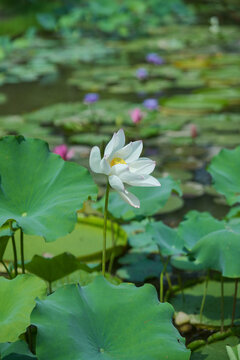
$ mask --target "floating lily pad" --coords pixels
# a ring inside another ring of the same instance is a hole
[[[59,119],[67,118],[71,116],[76,115],[84,109],[84,107],[83,103],[77,102],[75,103],[61,103],[48,106],[32,112],[27,114],[24,116],[28,122],[44,124],[50,124]]]
[[[204,189],[203,185],[195,182],[187,182],[181,185],[181,187],[183,192],[183,196],[185,197],[192,198],[202,196],[204,193]]]
[[[35,305],[35,299],[43,297],[46,292],[46,285],[44,281],[33,275],[28,274],[26,275],[20,275],[12,280],[8,280],[3,277],[0,278],[0,291],[1,301],[0,324],[0,342],[13,342],[17,340],[19,335],[25,331],[30,324],[30,315]]]
[[[155,290],[151,285],[144,285],[141,289],[129,284],[122,284],[118,286],[111,285],[104,278],[100,277],[86,287],[71,285],[59,289],[45,301],[39,301],[32,315],[32,323],[38,328],[36,352],[39,360],[47,358],[61,360],[67,357],[82,359],[89,358],[98,359],[100,355],[104,359],[117,359],[136,358],[140,360],[147,359],[151,360],[160,356],[166,357],[170,360],[186,360],[190,358],[190,351],[185,348],[183,340],[172,324],[172,307],[166,303],[162,304],[158,303]],[[72,325],[69,328],[69,321]]]
[[[210,145],[218,145],[224,147],[229,147],[238,146],[239,142],[239,134],[237,133],[231,134],[233,133],[227,134],[228,133],[222,134],[217,134],[217,137],[215,132],[211,132],[209,133],[202,133],[200,137],[196,138],[196,144],[199,145],[203,146]]]
[[[198,117],[194,119],[194,123],[201,129],[208,130],[210,129],[214,131],[214,133],[217,131],[237,131],[235,130],[239,128],[239,118],[238,114],[230,113],[220,113],[216,114],[209,114],[205,116]]]
[[[165,214],[170,213],[176,211],[180,209],[184,206],[184,200],[178,196],[174,195],[171,195],[168,199],[164,206],[159,210],[158,209],[157,214]]]
[[[211,110],[214,111],[218,111],[224,108],[228,103],[228,101],[222,98],[217,98],[211,97],[207,95],[201,94],[189,94],[187,95],[176,95],[164,101],[164,106],[175,109],[195,110],[202,111],[207,111]]]
[[[174,307],[176,312],[182,311],[190,315],[190,322],[195,325],[200,325],[200,310],[203,293],[205,284],[201,283],[189,288],[184,288],[184,298],[181,291],[177,292],[169,301]],[[221,323],[221,283],[216,281],[209,281],[207,290],[207,294],[204,308],[202,317],[202,321],[201,325],[212,327],[220,327]],[[224,282],[224,322],[225,326],[229,326],[231,324],[233,303],[233,296],[234,292],[235,284],[234,282]],[[240,321],[240,289],[238,289],[238,295],[237,300],[235,320],[236,322]]]
[[[100,260],[101,258],[102,249],[103,219],[91,216],[84,218],[79,218],[76,226],[72,233],[62,238],[58,238],[55,242],[46,243],[42,237],[25,235],[24,242],[25,256],[26,260],[31,260],[34,255],[42,255],[46,252],[55,256],[67,252],[72,254],[82,261]],[[114,223],[114,235],[117,242],[117,246],[116,253],[121,252],[123,247],[127,244],[127,238],[126,234],[118,225]],[[112,248],[112,242],[111,225],[108,221],[107,236],[107,245],[108,255]],[[6,260],[11,261],[13,260],[12,248],[9,243],[4,256]],[[20,251],[20,235],[17,231],[16,236],[17,249]]]
[[[50,152],[46,143],[36,139],[26,139],[22,136],[14,137],[8,137],[1,139],[0,144],[1,159],[0,164],[1,186],[0,226],[10,219],[14,219],[26,234],[44,236],[47,241],[52,241],[71,232],[77,220],[77,216],[76,211],[82,207],[84,201],[90,196],[95,197],[97,190],[90,175],[86,169],[74,163],[66,162],[59,156]]]

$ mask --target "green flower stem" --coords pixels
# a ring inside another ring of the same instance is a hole
[[[113,247],[111,255],[108,269],[108,273],[110,273],[111,274],[114,261],[115,257],[115,250],[116,246],[117,238],[115,238],[114,228],[113,221],[111,221],[111,226],[112,242],[112,247]],[[118,228],[118,234],[119,232],[119,226]]]
[[[106,260],[106,244],[107,226],[107,215],[108,205],[109,193],[110,187],[109,183],[107,183],[107,187],[105,197],[104,217],[103,235],[103,242],[102,259],[102,272],[103,276],[105,276]]]
[[[205,303],[207,292],[209,277],[209,269],[208,272],[206,276],[204,290],[203,296],[201,304],[200,313],[200,323],[202,323],[202,319],[203,311]]]
[[[164,275],[166,271],[167,267],[170,257],[169,255],[166,261],[163,266],[163,269],[160,275],[160,295],[159,293],[160,302],[164,302],[163,286],[163,281]]]
[[[235,316],[236,306],[237,297],[238,287],[238,279],[235,279],[235,285],[234,298],[233,305],[232,316],[231,327],[233,327],[234,323]]]
[[[14,258],[14,264],[15,276],[19,275],[18,274],[18,269],[17,252],[15,239],[14,232],[12,225],[12,221],[10,221],[10,228],[12,232],[12,237],[11,235],[12,241],[13,252]]]
[[[20,241],[21,257],[22,273],[25,274],[25,270],[24,257],[24,237],[23,232],[21,227],[20,232]]]
[[[223,276],[221,276],[221,332],[225,331],[224,330],[224,285]]]
[[[5,269],[10,279],[12,278],[12,276],[7,266],[3,260],[1,260],[1,262]]]
[[[172,291],[172,284],[171,279],[168,272],[165,273],[165,274],[168,284],[169,290]]]

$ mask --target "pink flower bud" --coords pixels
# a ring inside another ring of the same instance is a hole
[[[69,150],[65,144],[57,146],[53,149],[53,151],[54,153],[59,155],[65,160],[70,160],[74,155],[74,150],[72,149]]]
[[[192,139],[196,138],[198,136],[198,132],[197,128],[195,124],[192,124],[190,130],[190,132]]]
[[[131,111],[130,115],[133,122],[133,123],[137,124],[138,123],[142,120],[143,116],[143,115],[140,109],[138,108],[136,108],[132,111]]]

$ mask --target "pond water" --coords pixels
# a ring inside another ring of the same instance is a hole
[[[129,139],[144,138],[145,154],[157,160],[156,175],[169,174],[183,182],[184,204],[172,202],[166,212],[158,215],[167,222],[174,225],[181,220],[185,213],[192,209],[211,212],[214,216],[221,218],[229,211],[223,199],[216,195],[210,186],[211,180],[205,170],[206,165],[214,154],[222,147],[233,147],[239,143],[240,122],[238,118],[240,100],[239,57],[239,41],[236,28],[230,27],[222,28],[220,34],[213,36],[207,27],[191,27],[192,34],[188,34],[189,28],[180,27],[173,29],[162,29],[151,37],[123,42],[102,42],[91,40],[70,43],[66,41],[62,44],[55,40],[47,39],[28,39],[27,44],[17,45],[3,60],[1,67],[3,79],[0,92],[6,96],[6,101],[0,105],[0,130],[3,134],[22,133],[28,136],[37,136],[49,141],[50,146],[64,142],[76,150],[76,161],[88,165],[88,156],[91,146],[105,142],[118,127],[124,127]],[[101,96],[99,101],[90,111],[83,103],[84,94],[95,91]],[[144,119],[137,128],[131,121],[129,113],[135,107],[140,107],[144,114]],[[160,104],[157,111],[149,111],[141,105],[146,98],[156,98]],[[162,56],[163,64],[158,66],[146,62],[146,55],[153,52]],[[143,82],[136,78],[136,71],[140,68],[145,68],[149,74]],[[191,127],[193,123],[197,129],[197,138],[191,138]],[[58,103],[62,104],[60,108],[54,107]],[[34,49],[34,40],[37,45]]]

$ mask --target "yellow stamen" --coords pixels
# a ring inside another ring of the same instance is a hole
[[[121,158],[116,158],[112,159],[112,160],[110,164],[111,167],[118,164],[126,164],[126,162]]]

